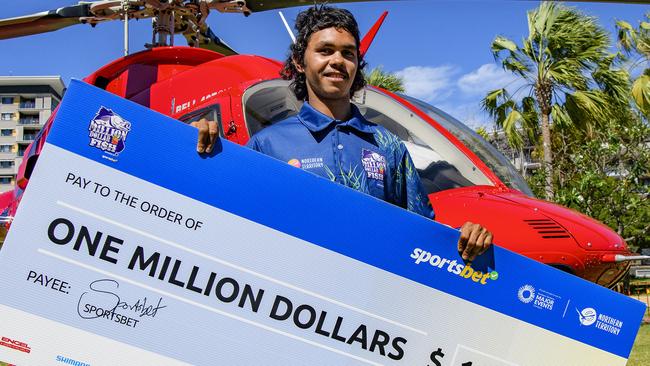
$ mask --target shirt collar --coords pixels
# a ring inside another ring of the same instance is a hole
[[[366,120],[361,114],[358,108],[353,103],[351,106],[352,117],[345,121],[336,120],[324,114],[313,107],[306,101],[305,101],[298,115],[298,118],[302,124],[312,132],[317,132],[323,130],[333,123],[342,126],[349,126],[361,132],[372,134],[374,131],[372,127],[376,126],[375,124]]]

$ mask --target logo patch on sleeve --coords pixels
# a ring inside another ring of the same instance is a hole
[[[362,149],[362,164],[366,173],[367,178],[372,179],[379,180],[383,181],[386,168],[386,158],[382,155],[373,151],[365,149]]]

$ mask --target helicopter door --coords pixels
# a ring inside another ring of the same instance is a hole
[[[247,89],[243,96],[243,103],[245,115],[246,126],[251,137],[264,128],[289,117],[298,114],[303,102],[297,100],[294,94],[289,88],[289,82],[281,79],[276,79],[257,84]]]
[[[177,119],[184,123],[188,124],[204,119],[211,121],[216,121],[218,126],[219,132],[219,137],[224,137],[222,122],[221,105],[217,103],[191,112],[183,115]]]
[[[233,119],[231,109],[231,100],[230,96],[215,98],[211,103],[193,110],[176,118],[182,122],[188,124],[204,119],[217,122],[219,136],[240,144],[242,144],[246,141],[242,141],[245,137],[243,133],[238,133],[235,122]]]

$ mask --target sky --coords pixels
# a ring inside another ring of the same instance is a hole
[[[396,73],[404,79],[407,93],[441,108],[473,128],[481,126],[492,128],[492,122],[480,108],[480,100],[489,91],[512,84],[514,79],[496,63],[489,47],[496,35],[503,35],[519,43],[527,34],[526,12],[538,5],[538,1],[492,0],[406,0],[402,1],[369,1],[358,3],[336,5],[349,9],[356,17],[363,35],[386,9],[388,16],[366,56],[369,68],[382,66],[384,70]],[[121,22],[105,22],[93,28],[87,25],[77,25],[53,32],[7,40],[0,40],[0,75],[60,75],[67,84],[71,78],[82,78],[123,54],[123,26]],[[241,54],[254,54],[284,60],[290,40],[277,11],[259,12],[246,17],[240,14],[223,14],[213,11],[207,20],[215,33]],[[636,26],[650,10],[649,5],[610,3],[567,3],[586,14],[597,17],[601,25],[615,38],[615,20],[625,20]],[[73,1],[47,0],[23,0],[13,2],[11,7],[1,7],[0,18],[10,18],[74,4]],[[150,19],[129,22],[130,53],[144,50],[144,43],[151,42]],[[291,27],[301,7],[281,10]],[[186,45],[181,35],[175,38],[175,45]]]

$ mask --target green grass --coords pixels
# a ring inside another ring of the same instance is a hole
[[[627,365],[630,366],[650,366],[650,324],[646,324],[641,326],[638,333],[631,353]]]

